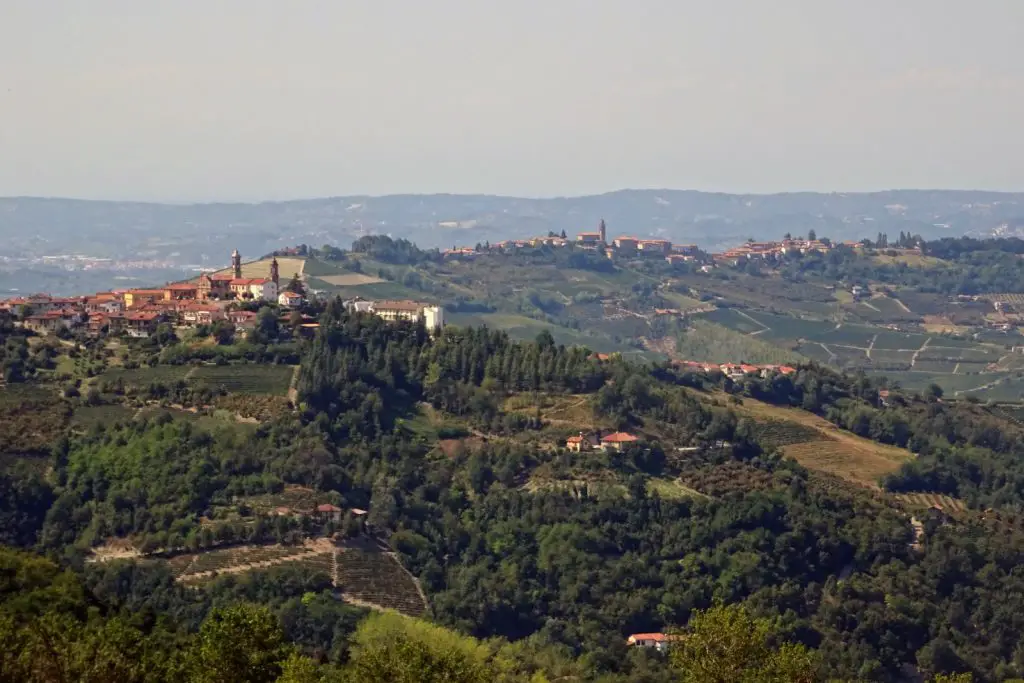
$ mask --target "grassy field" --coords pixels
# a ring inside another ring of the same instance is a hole
[[[762,423],[794,423],[809,431],[817,432],[818,439],[783,446],[782,450],[787,457],[792,457],[806,467],[837,476],[847,481],[867,487],[877,488],[880,477],[895,471],[912,456],[908,451],[870,441],[843,430],[820,417],[801,410],[771,405],[745,397],[742,406],[733,406],[736,411]]]
[[[213,387],[225,387],[230,393],[284,395],[288,390],[294,371],[294,367],[285,365],[266,365],[245,364],[241,365],[205,366],[196,367],[189,381]]]
[[[361,273],[343,273],[345,274],[329,275],[320,276],[319,279],[331,285],[338,287],[344,287],[374,284],[385,282],[381,278]]]
[[[647,490],[649,495],[656,495],[666,500],[682,500],[692,498],[707,498],[708,496],[696,490],[685,485],[680,480],[672,480],[665,478],[660,478],[654,477],[647,480]]]

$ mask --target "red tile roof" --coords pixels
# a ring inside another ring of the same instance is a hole
[[[341,512],[340,508],[330,504],[322,504],[316,507],[317,512],[326,513],[332,513]]]
[[[617,432],[606,436],[601,439],[602,443],[632,443],[638,441],[637,437],[627,433],[621,432]]]

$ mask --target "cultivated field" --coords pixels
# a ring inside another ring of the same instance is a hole
[[[782,446],[784,454],[795,459],[806,467],[838,476],[850,482],[877,489],[880,477],[895,471],[912,456],[908,451],[870,441],[840,429],[831,423],[811,413],[796,409],[775,406],[744,397],[742,406],[734,406],[735,410],[756,420],[770,425],[776,423],[795,423],[809,431],[803,433],[810,437],[810,431],[818,432],[818,439]]]
[[[342,599],[355,604],[395,610],[408,616],[422,617],[427,607],[425,598],[416,581],[402,566],[394,554],[370,548],[348,547],[336,553],[336,566],[335,584],[342,592]]]
[[[152,367],[143,367],[134,369],[112,368],[103,373],[100,379],[111,382],[122,381],[125,385],[145,387],[152,383],[172,384],[178,381],[185,380],[192,368],[184,365],[159,365]]]
[[[815,441],[832,440],[831,436],[814,427],[790,420],[768,419],[757,423],[756,434],[757,440],[763,447],[771,449]]]
[[[134,409],[118,404],[113,405],[82,406],[75,409],[71,422],[72,426],[81,429],[87,429],[97,424],[108,426],[120,422],[130,421],[136,413]]]
[[[910,493],[908,494],[894,494],[894,498],[905,505],[910,508],[925,509],[932,507],[936,507],[948,513],[961,513],[966,511],[967,507],[963,501],[943,494],[919,493]]]
[[[374,284],[384,282],[381,278],[361,273],[344,273],[345,274],[319,276],[319,279],[332,285],[340,287]]]
[[[427,607],[425,598],[416,581],[402,566],[394,553],[382,551],[368,542],[339,546],[326,539],[316,539],[299,546],[267,545],[248,545],[177,556],[167,561],[176,579],[184,585],[197,587],[223,576],[261,570],[279,566],[292,566],[318,570],[330,577],[341,598],[354,604],[379,609],[391,609],[410,616],[422,617]]]
[[[231,393],[284,395],[289,388],[295,367],[284,365],[270,365],[242,364],[240,365],[207,365],[196,367],[190,377],[190,381],[212,387],[223,387]]]

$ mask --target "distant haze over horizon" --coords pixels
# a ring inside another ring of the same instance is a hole
[[[86,202],[121,204],[148,204],[184,207],[196,205],[237,204],[242,205],[281,204],[348,199],[382,200],[403,197],[467,197],[480,197],[498,200],[517,200],[540,201],[590,199],[633,193],[667,194],[690,193],[709,196],[718,195],[730,197],[779,197],[789,195],[836,195],[841,196],[880,195],[896,193],[954,193],[1017,196],[1024,194],[1024,185],[1021,189],[997,190],[982,188],[913,188],[882,188],[856,191],[836,190],[784,190],[773,192],[755,192],[704,190],[689,188],[643,188],[627,187],[589,193],[572,194],[518,195],[507,193],[478,193],[451,191],[429,192],[387,192],[379,194],[337,194],[316,196],[306,195],[266,198],[238,199],[185,199],[175,200],[43,195],[0,195],[0,200],[28,200]]]
[[[454,193],[528,197],[577,197],[623,187],[684,188],[721,193],[866,192],[899,187],[1021,190],[1024,167],[1024,3],[1018,0],[863,2],[727,0],[494,0],[376,1],[180,0],[168,3],[9,0],[0,26],[0,195],[188,203],[216,201],[246,202],[341,196]]]

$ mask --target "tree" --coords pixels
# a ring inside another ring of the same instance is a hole
[[[931,402],[935,402],[942,398],[944,391],[939,385],[932,383],[925,389],[924,394],[925,399]]]
[[[811,651],[800,645],[785,643],[773,649],[769,643],[774,635],[772,625],[768,620],[754,618],[743,605],[719,606],[696,612],[690,621],[687,631],[670,650],[671,661],[684,683],[812,683],[814,679],[814,658]]]
[[[488,649],[473,638],[461,636],[434,625],[391,613],[369,615],[360,625],[353,637],[353,647],[346,672],[352,683],[481,683],[493,681],[494,676],[487,665]]]
[[[235,330],[234,325],[225,320],[218,320],[213,325],[211,329],[211,334],[219,345],[229,345],[233,342]]]
[[[324,680],[320,668],[312,659],[293,653],[282,665],[282,673],[275,683],[320,683]]]
[[[807,237],[808,241],[816,241],[817,238],[816,231],[812,229],[810,229],[807,234]]]
[[[270,307],[262,307],[258,313],[254,330],[256,332],[255,339],[258,343],[269,343],[275,341],[279,338],[280,334],[278,317],[276,311]]]
[[[287,645],[282,630],[275,617],[265,608],[242,604],[212,611],[203,622],[198,635],[187,656],[190,680],[196,683],[231,683],[237,681],[251,683],[274,682],[282,672],[282,665],[291,653],[291,648]]]
[[[304,296],[305,296],[305,287],[297,271],[295,272],[287,285],[286,284],[285,290],[291,292]]]

